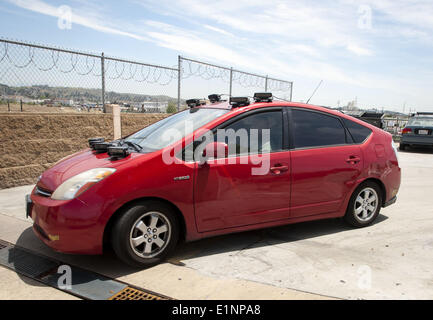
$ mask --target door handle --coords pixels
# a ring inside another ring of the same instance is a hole
[[[272,173],[277,174],[277,175],[282,173],[288,170],[288,166],[286,165],[282,165],[278,164],[270,168],[270,170]]]
[[[350,164],[356,164],[360,162],[361,161],[360,157],[356,156],[350,156],[347,160],[346,158],[346,162]]]

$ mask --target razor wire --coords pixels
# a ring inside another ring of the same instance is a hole
[[[127,81],[132,80],[138,82],[145,82],[153,84],[167,85],[172,81],[177,78],[178,69],[151,65],[133,61],[122,61],[119,59],[106,56],[69,51],[61,49],[38,46],[34,46],[31,44],[12,42],[0,39],[0,63],[4,62],[5,58],[14,68],[23,69],[32,66],[38,70],[43,72],[55,70],[65,74],[74,72],[78,75],[84,76],[88,75],[101,76],[101,65],[100,60],[105,58],[105,69],[106,77],[113,80],[121,79]],[[14,49],[24,48],[21,53],[13,52]]]
[[[264,75],[260,75],[231,68],[208,63],[179,56],[179,68],[181,72],[180,80],[184,80],[196,77],[206,81],[217,80],[222,81],[227,84],[229,88],[228,92],[232,93],[236,86],[247,89],[255,88],[260,91],[264,91],[285,92],[291,99],[293,83],[289,81],[272,78]]]
[[[265,89],[266,83],[266,77],[258,76],[242,72],[237,71],[233,71],[233,83],[239,85],[244,88],[261,88]]]
[[[181,74],[182,72],[182,79],[186,79],[190,78],[194,76],[207,80],[216,79],[220,79],[228,83],[230,80],[230,71],[229,69],[211,65],[207,64],[198,63],[194,61],[182,58]]]
[[[235,69],[231,67],[220,66],[179,56],[178,65],[171,67],[156,65],[93,53],[4,39],[0,39],[0,85],[15,87],[47,86],[59,88],[79,88],[95,90],[99,90],[99,99],[94,90],[92,94],[77,94],[77,101],[87,101],[105,105],[105,98],[109,97],[124,103],[132,102],[144,105],[150,101],[158,101],[162,103],[173,100],[177,100],[179,108],[181,100],[181,95],[189,95],[181,85],[181,82],[190,79],[191,94],[198,92],[200,88],[204,91],[219,91],[232,94],[233,88],[237,92],[248,92],[244,90],[236,90],[238,88],[255,88],[259,91],[285,91],[291,98],[292,88],[292,82],[272,78]],[[124,97],[116,99],[112,93],[123,93],[133,95],[130,100]],[[156,97],[152,100],[145,100],[151,95]],[[203,80],[196,83],[196,78]],[[211,82],[216,79],[219,83]],[[61,97],[60,93],[54,97]],[[164,91],[160,90],[165,87]]]
[[[105,67],[104,69],[106,77],[111,80],[122,80],[127,81],[132,80],[139,83],[145,82],[151,84],[156,84],[164,86],[170,84],[173,80],[177,79],[178,70],[174,68],[165,68],[132,62],[119,61],[109,57],[104,57],[105,61]]]

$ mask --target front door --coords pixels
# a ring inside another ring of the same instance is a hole
[[[230,154],[224,159],[210,159],[204,164],[196,166],[194,189],[195,212],[198,230],[202,232],[226,228],[250,225],[289,218],[290,194],[290,153],[285,146],[286,142],[284,136],[282,111],[280,110],[257,111],[244,116],[223,127],[225,136],[222,140],[219,131],[215,138],[228,144]],[[248,141],[244,142],[247,135]],[[253,140],[258,141],[255,145]]]

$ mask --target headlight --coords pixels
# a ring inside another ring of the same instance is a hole
[[[95,184],[107,177],[116,171],[115,169],[111,168],[96,168],[81,173],[63,182],[55,191],[52,195],[51,198],[55,200],[69,200],[73,199],[78,196],[91,187]]]

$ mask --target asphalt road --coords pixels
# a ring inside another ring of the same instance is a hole
[[[121,265],[110,251],[103,256],[77,256],[54,253],[32,234],[31,221],[24,218],[23,195],[30,190],[31,186],[0,190],[0,238],[78,266],[178,299],[320,299],[333,297],[347,299],[433,299],[433,193],[433,151],[418,149],[399,153],[402,176],[402,183],[396,204],[382,210],[375,224],[364,229],[352,229],[339,219],[311,222],[217,237],[181,245],[176,254],[166,263],[144,270],[137,270]],[[18,283],[16,277],[9,276],[5,278],[0,277],[0,298],[8,298],[7,291],[28,287],[36,291],[35,284],[22,277]],[[16,298],[20,294],[15,294],[9,298]]]

